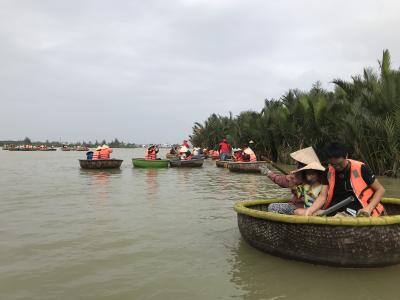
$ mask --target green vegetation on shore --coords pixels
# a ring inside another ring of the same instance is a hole
[[[194,146],[209,147],[215,147],[224,135],[236,146],[240,146],[251,140],[255,141],[258,154],[266,156],[274,161],[288,162],[290,152],[306,146],[313,146],[320,155],[326,144],[331,141],[339,141],[344,143],[348,146],[352,156],[365,162],[378,174],[398,174],[398,162],[400,158],[400,70],[396,70],[391,67],[390,54],[386,49],[379,63],[379,73],[369,68],[365,68],[362,75],[353,76],[351,82],[338,79],[333,80],[335,87],[333,91],[323,90],[318,82],[308,91],[290,90],[279,99],[266,99],[264,108],[260,112],[252,111],[245,111],[236,116],[223,116],[212,114],[203,124],[199,123],[194,124],[191,140]]]
[[[141,146],[134,143],[128,143],[120,141],[116,138],[114,140],[107,142],[106,140],[98,141],[91,142],[93,141],[72,142],[74,143],[67,142],[53,141],[45,140],[47,141],[33,141],[28,137],[24,138],[26,139],[20,140],[8,140],[0,141],[0,146],[9,145],[11,144],[16,145],[30,145],[39,146],[41,145],[59,147],[66,145],[75,147],[78,146],[86,146],[90,148],[96,147],[100,145],[106,144],[113,148],[136,148]]]

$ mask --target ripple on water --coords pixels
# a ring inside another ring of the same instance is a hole
[[[1,278],[0,293],[4,299],[232,299],[321,299],[318,296],[359,299],[365,297],[376,298],[377,292],[367,287],[380,284],[379,295],[382,299],[394,288],[399,268],[389,268],[365,273],[314,266],[275,258],[253,249],[241,240],[232,206],[238,200],[290,196],[288,191],[278,188],[262,176],[234,174],[225,169],[215,168],[215,162],[207,161],[201,169],[173,169],[145,170],[132,168],[130,158],[142,156],[142,150],[115,149],[114,155],[125,160],[120,171],[80,171],[77,159],[85,154],[74,152],[24,153],[0,152],[0,172],[8,176],[0,176],[0,274]],[[298,278],[309,278],[314,284],[313,292],[304,288],[304,281]],[[391,181],[387,184],[393,189],[399,181]]]

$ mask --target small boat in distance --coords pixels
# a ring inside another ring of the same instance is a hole
[[[146,160],[142,158],[133,158],[132,161],[134,167],[137,168],[168,168],[169,162],[169,160],[164,160],[160,159],[154,160]]]
[[[226,165],[230,172],[250,173],[261,173],[260,168],[260,166],[264,166],[268,163],[265,161],[257,161],[255,162],[232,162]]]
[[[204,159],[202,158],[200,159],[182,160],[178,159],[172,160],[170,161],[170,165],[171,167],[184,168],[191,168],[202,167],[204,162]]]

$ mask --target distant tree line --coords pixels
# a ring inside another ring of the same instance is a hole
[[[255,140],[257,153],[275,161],[289,162],[289,153],[298,149],[309,146],[313,146],[323,159],[323,150],[328,142],[338,141],[347,145],[352,156],[367,163],[377,174],[389,174],[396,175],[399,169],[400,149],[400,70],[392,69],[389,50],[385,50],[379,64],[379,73],[369,68],[365,68],[362,75],[353,76],[350,81],[338,79],[333,80],[335,87],[333,91],[328,91],[322,88],[318,82],[308,91],[290,90],[279,99],[266,99],[262,111],[245,111],[236,116],[224,116],[213,114],[203,123],[195,123],[191,137],[192,144],[196,146],[215,148],[224,136],[235,146],[241,146],[251,140]]]
[[[101,141],[95,140],[94,142],[90,141],[75,142],[71,142],[49,141],[50,140],[42,141],[32,141],[28,136],[22,140],[6,140],[0,141],[0,146],[12,144],[17,145],[33,145],[38,146],[42,145],[49,146],[60,147],[64,145],[73,146],[86,146],[91,148],[96,147],[100,145],[106,144],[113,148],[135,148],[141,146],[134,143],[130,143],[121,141],[117,138],[113,140],[108,142],[104,139]]]

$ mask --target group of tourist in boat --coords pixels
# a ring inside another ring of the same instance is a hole
[[[174,147],[170,150],[170,154],[174,156],[176,159],[185,160],[192,160],[195,155],[198,156],[202,154],[202,152],[200,148],[193,148],[193,154],[190,150],[190,146],[187,140],[184,140],[180,146]],[[152,144],[146,149],[145,154],[145,160],[156,160],[161,158],[157,158],[157,154],[159,151],[158,147]]]
[[[107,145],[105,144],[101,146],[99,146],[97,147],[93,153],[93,151],[89,151],[86,153],[87,159],[88,160],[107,160],[111,159],[111,154],[113,151],[114,150]]]
[[[10,145],[5,145],[3,146],[3,150],[14,151],[54,151],[58,150],[53,146],[41,145],[33,145],[29,144],[25,145],[16,145],[12,144]]]
[[[301,215],[305,216],[320,215],[323,210],[332,207],[338,207],[328,215],[343,216],[370,216],[375,217],[384,214],[384,207],[380,202],[385,192],[384,188],[371,170],[362,162],[354,160],[348,158],[346,147],[338,143],[331,143],[326,150],[326,155],[329,163],[326,169],[322,164],[312,147],[307,148],[291,153],[291,157],[297,162],[298,169],[292,172],[288,175],[279,175],[272,171],[267,167],[262,167],[261,172],[266,175],[275,183],[281,187],[290,189],[292,193],[292,197],[290,201],[286,203],[273,203],[269,205],[268,210],[275,213]]]
[[[220,141],[218,148],[219,158],[222,161],[226,161],[230,159],[237,162],[253,162],[257,161],[257,158],[254,149],[255,149],[253,140],[246,144],[243,145],[243,150],[242,148],[238,148],[234,149],[232,147],[228,142],[226,138],[225,138]]]

